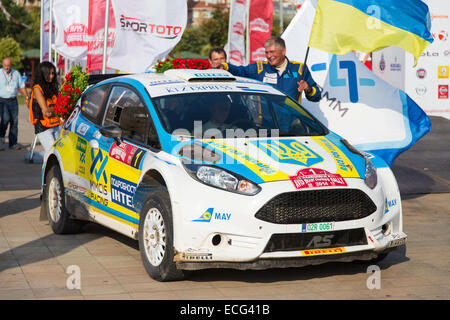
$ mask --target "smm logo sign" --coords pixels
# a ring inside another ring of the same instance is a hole
[[[338,62],[334,54],[329,64],[329,83],[331,87],[348,87],[349,94],[349,98],[352,103],[357,103],[359,100],[359,95],[358,86],[362,87],[365,86],[371,87],[375,86],[375,82],[373,79],[360,77],[358,76],[355,62],[351,60],[340,60],[338,64]],[[327,70],[327,63],[319,63],[311,66],[311,71],[318,71]],[[347,76],[342,78],[339,77],[338,72],[340,70],[347,71]]]

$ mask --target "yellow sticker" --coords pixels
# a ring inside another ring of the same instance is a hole
[[[358,172],[352,163],[343,152],[326,138],[324,137],[310,137],[330,154],[333,158],[336,164],[337,170],[336,168],[336,173],[340,174],[342,177],[353,178],[360,178]]]
[[[275,169],[268,165],[233,147],[228,145],[220,140],[209,139],[205,139],[201,141],[213,147],[218,149],[244,165],[253,172],[266,182],[274,181],[278,181],[289,180],[289,175],[285,173]]]

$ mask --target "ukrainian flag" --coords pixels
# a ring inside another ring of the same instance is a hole
[[[430,32],[431,27],[429,10],[427,5],[422,0],[318,0],[317,8],[310,37],[309,46],[327,52],[337,54],[344,54],[352,50],[357,50],[361,52],[373,52],[394,45],[400,47],[414,55],[416,61],[426,47],[434,41]]]

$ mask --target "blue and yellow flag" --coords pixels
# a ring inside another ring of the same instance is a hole
[[[308,46],[327,52],[337,54],[344,54],[352,50],[357,50],[361,52],[373,52],[394,45],[400,47],[414,55],[416,62],[421,53],[434,41],[430,32],[431,27],[429,10],[427,5],[422,0],[319,0]]]

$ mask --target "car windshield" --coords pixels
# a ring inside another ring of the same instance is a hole
[[[234,138],[241,136],[246,137],[289,136],[320,136],[326,134],[327,129],[297,103],[288,97],[280,95],[253,93],[229,92],[211,92],[199,94],[184,94],[159,97],[152,99],[165,130],[172,134],[181,136],[211,138],[225,138],[232,134]]]

